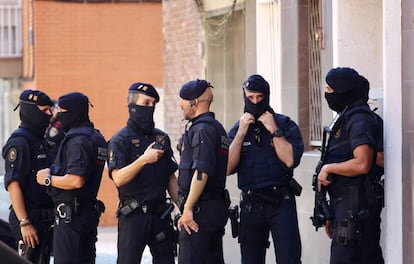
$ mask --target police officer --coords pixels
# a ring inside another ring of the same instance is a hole
[[[342,113],[342,117],[337,125],[338,129],[332,132],[328,140],[327,159],[318,176],[318,189],[322,185],[327,186],[330,198],[330,207],[333,212],[333,219],[325,224],[325,228],[327,235],[332,238],[330,263],[384,263],[379,242],[380,221],[376,200],[374,177],[378,139],[380,134],[378,124],[374,115],[366,102],[366,94],[359,74],[353,68],[333,68],[326,74],[326,83],[325,98],[330,108],[334,111]]]
[[[238,187],[242,192],[239,241],[241,249],[242,263],[265,263],[266,250],[269,246],[269,230],[272,235],[277,263],[301,263],[301,244],[296,209],[295,194],[299,196],[300,188],[293,178],[293,169],[298,166],[303,153],[304,147],[300,131],[297,125],[287,116],[275,113],[269,104],[270,87],[267,81],[260,75],[255,74],[248,77],[243,83],[244,113],[229,132],[230,143],[228,174],[238,172]]]
[[[51,167],[38,171],[37,176],[37,182],[41,185],[48,186],[47,190],[53,199],[56,215],[55,220],[53,249],[55,263],[95,263],[96,252],[95,243],[97,239],[97,228],[100,216],[104,209],[104,204],[96,199],[106,158],[106,141],[99,131],[95,129],[89,118],[89,101],[87,96],[78,92],[72,92],[59,97],[57,118],[66,134],[59,147],[56,159]]]
[[[182,215],[178,222],[179,234],[179,253],[178,262],[183,264],[206,263],[224,263],[222,238],[224,234],[224,228],[228,218],[228,210],[229,202],[226,198],[225,185],[228,156],[228,138],[223,126],[215,119],[214,114],[209,110],[213,99],[212,85],[206,81],[197,79],[183,85],[179,93],[181,100],[180,105],[185,120],[189,120],[179,148],[181,156],[178,181],[179,187],[179,203]]]
[[[51,115],[50,109],[52,102],[48,95],[38,90],[25,90],[20,94],[19,111],[21,123],[18,128],[12,134],[3,148],[3,156],[5,160],[5,164],[6,172],[4,180],[5,188],[9,191],[11,203],[12,204],[9,217],[9,221],[11,229],[15,237],[16,241],[20,241],[20,255],[34,263],[49,263],[50,258],[52,233],[52,226],[54,217],[52,200],[46,193],[44,186],[39,186],[36,182],[36,170],[43,169],[49,167],[52,161],[50,155],[48,145],[44,137],[45,130],[48,126]]]
[[[154,263],[174,263],[174,257],[176,241],[176,236],[174,232],[170,213],[173,208],[171,200],[167,201],[166,194],[167,189],[173,201],[177,201],[178,193],[177,179],[174,173],[177,169],[177,165],[174,159],[168,135],[164,132],[154,127],[153,116],[156,104],[160,98],[154,87],[150,84],[138,82],[132,84],[128,91],[128,100],[129,118],[126,126],[119,131],[110,139],[108,147],[108,161],[109,175],[117,187],[120,201],[117,213],[118,217],[118,263],[139,263],[146,245],[148,245],[152,254]]]

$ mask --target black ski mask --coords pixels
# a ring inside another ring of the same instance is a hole
[[[89,101],[88,97],[81,93],[77,92],[73,92],[64,95],[59,98],[58,104],[60,108],[67,110],[66,112],[60,112],[56,114],[56,119],[60,121],[62,129],[66,132],[71,128],[78,127],[88,123],[90,123],[88,112],[89,112]]]
[[[44,133],[49,124],[52,115],[49,115],[40,110],[36,104],[29,103],[25,102],[20,102],[20,112],[21,126],[26,128],[30,130],[34,133],[39,136],[43,136]]]
[[[131,103],[129,105],[128,103],[129,115],[128,124],[132,127],[137,130],[141,130],[144,134],[149,135],[153,133],[155,125],[153,118],[154,110],[155,112],[155,107],[151,106],[141,106]]]
[[[48,126],[52,115],[47,114],[39,109],[38,106],[52,106],[53,104],[50,98],[44,93],[38,90],[30,90],[30,89],[22,92],[19,98],[20,100],[19,105],[15,108],[20,107],[19,113],[21,122],[21,126],[28,129],[38,136],[44,136],[45,131]]]
[[[326,83],[335,91],[332,93],[325,93],[325,98],[329,106],[333,111],[340,112],[344,110],[346,106],[351,104],[359,100],[363,100],[365,97],[366,90],[361,80],[361,76],[354,69],[345,67],[343,68],[339,67],[330,70],[326,76]]]
[[[261,101],[256,104],[252,103],[246,96],[243,91],[244,103],[245,103],[244,108],[244,112],[248,112],[255,116],[256,119],[260,117],[264,112],[268,111],[273,112],[269,104],[270,88],[268,82],[261,76],[256,74],[250,76],[243,84],[243,89],[253,92],[263,93],[264,97]]]
[[[138,131],[142,131],[146,135],[150,135],[154,133],[155,124],[153,119],[153,115],[155,110],[155,106],[141,106],[136,104],[135,100],[128,99],[129,118],[127,124],[135,130]],[[155,99],[155,103],[159,102],[160,98],[158,93],[152,84],[139,82],[137,82],[132,84],[128,90],[129,97],[135,98],[135,93],[143,94],[147,96],[151,97]]]
[[[336,93],[338,92],[329,93],[325,92],[325,98],[327,102],[330,109],[336,112],[342,112],[345,108],[347,106],[359,100],[363,101],[362,100],[361,97],[359,93],[355,93],[355,91],[349,91],[351,92],[343,93]]]

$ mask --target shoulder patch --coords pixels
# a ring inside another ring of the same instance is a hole
[[[58,135],[59,131],[56,127],[51,127],[49,131],[49,137],[53,138],[54,137]]]
[[[16,160],[17,156],[17,152],[16,148],[12,148],[8,151],[7,156],[8,161],[13,162]]]
[[[134,146],[138,148],[140,145],[141,144],[139,139],[138,138],[136,139],[132,139],[131,142],[133,145],[136,145]]]

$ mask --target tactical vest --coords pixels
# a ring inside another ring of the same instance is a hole
[[[30,168],[30,176],[26,177],[25,180],[20,182],[27,208],[34,206],[36,208],[49,207],[53,207],[50,198],[46,193],[45,187],[38,184],[36,178],[37,171],[45,168],[49,168],[52,162],[49,154],[49,150],[47,141],[43,138],[35,137],[31,132],[26,129],[22,128],[18,128],[11,134],[11,138],[14,137],[22,137],[26,140],[30,150],[30,155],[31,159],[28,164]]]
[[[88,178],[89,179],[82,188],[75,190],[64,190],[52,187],[48,190],[51,194],[54,202],[68,201],[72,201],[74,197],[79,198],[80,202],[90,202],[95,201],[100,184],[103,171],[107,156],[107,150],[106,148],[107,144],[104,138],[100,132],[92,127],[84,126],[70,129],[61,143],[56,160],[62,162],[59,167],[52,168],[52,175],[65,175],[67,168],[63,160],[63,150],[66,150],[67,142],[74,137],[81,136],[86,137],[92,144],[93,157],[90,157],[93,162],[90,166],[89,170],[91,174]]]
[[[182,141],[180,149],[179,149],[181,156],[179,167],[179,173],[178,182],[180,189],[180,193],[185,194],[189,193],[192,178],[196,169],[193,168],[193,156],[198,154],[194,152],[195,143],[200,142],[196,137],[199,135],[196,133],[198,129],[202,129],[201,123],[207,124],[213,127],[216,133],[217,140],[214,147],[215,152],[211,158],[216,160],[216,164],[213,173],[208,173],[208,180],[204,189],[205,192],[221,192],[225,187],[226,173],[227,169],[228,153],[229,144],[227,134],[219,122],[215,120],[213,115],[212,114],[204,114],[196,118],[192,123],[190,128],[183,134],[181,141]]]
[[[359,185],[364,182],[367,176],[372,181],[375,177],[373,176],[375,167],[378,139],[378,125],[374,114],[367,105],[363,104],[353,107],[344,114],[343,122],[340,129],[337,131],[335,135],[330,137],[330,146],[328,150],[328,157],[326,163],[332,163],[343,162],[353,158],[353,151],[351,147],[348,133],[349,129],[354,123],[354,122],[363,120],[367,123],[375,123],[376,128],[374,134],[372,139],[374,152],[373,159],[370,172],[367,174],[354,177],[344,177],[340,175],[334,175],[334,181],[330,188],[339,188],[339,186],[350,185]]]
[[[148,202],[158,202],[166,198],[165,191],[168,185],[170,176],[177,168],[176,164],[172,159],[173,153],[171,148],[169,139],[165,138],[165,146],[164,153],[157,162],[146,164],[141,170],[137,176],[128,183],[118,188],[119,194],[121,200],[130,199],[134,198],[140,201],[146,200]],[[127,164],[120,164],[122,167],[130,164],[142,155],[150,144],[167,134],[158,129],[154,129],[154,134],[146,136],[138,134],[135,130],[128,125],[128,126],[124,128],[115,136],[122,149],[118,149],[115,151],[123,151],[122,155],[127,159]]]
[[[268,187],[279,186],[287,186],[289,181],[293,174],[293,169],[287,168],[283,162],[277,157],[270,134],[261,123],[256,123],[248,127],[248,131],[243,141],[237,172],[238,174],[238,187],[243,191],[251,190]],[[282,122],[278,122],[280,129],[284,131],[284,127],[281,125],[288,123],[288,116],[278,115]]]

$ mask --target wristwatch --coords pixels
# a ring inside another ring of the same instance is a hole
[[[51,186],[52,180],[52,175],[47,176],[44,180],[44,185],[47,186]]]
[[[276,137],[282,137],[283,135],[283,131],[279,129],[275,129],[277,130],[271,134],[271,138]]]

